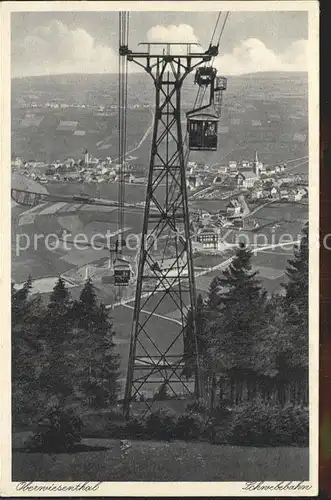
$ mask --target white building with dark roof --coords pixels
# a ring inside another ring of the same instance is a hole
[[[217,229],[213,227],[204,227],[199,230],[197,236],[197,241],[201,244],[204,249],[217,249],[218,247],[219,237],[219,233]]]
[[[236,183],[238,188],[245,188],[245,189],[253,187],[256,182],[257,182],[259,178],[253,170],[248,170],[243,172],[239,172],[236,177]]]

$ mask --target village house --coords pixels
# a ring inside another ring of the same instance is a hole
[[[266,166],[265,169],[264,174],[268,176],[273,175],[275,172],[275,167],[273,166]]]
[[[222,229],[223,228],[228,228],[232,226],[232,222],[228,220],[225,216],[220,215],[218,220],[217,223],[218,228]]]
[[[304,198],[308,197],[308,193],[309,191],[308,187],[304,186],[299,186],[301,187],[297,190],[302,194],[302,198]]]
[[[244,185],[245,176],[241,172],[237,174],[235,178],[236,182],[236,186],[237,188],[244,187],[243,185]]]
[[[16,157],[14,161],[13,160],[12,165],[18,168],[20,168],[24,166],[25,165],[23,159],[20,157]]]
[[[251,167],[250,162],[246,160],[243,160],[241,163],[241,169],[250,169]]]
[[[226,208],[226,211],[229,216],[236,216],[241,214],[242,210],[242,208],[237,199],[231,199]]]
[[[135,184],[146,184],[147,180],[146,177],[136,177],[135,180]]]
[[[219,166],[218,169],[218,173],[223,174],[227,174],[229,171],[229,166],[225,165],[223,166]]]
[[[92,157],[91,159],[90,157],[89,164],[93,166],[97,166],[99,163],[99,159],[94,157]]]
[[[271,198],[275,199],[279,199],[279,191],[275,186],[270,189],[270,194]]]
[[[192,190],[196,189],[201,186],[203,185],[203,181],[200,175],[190,175],[187,180],[187,186]]]
[[[101,166],[100,173],[101,175],[105,175],[109,174],[109,169],[107,167],[103,166],[102,168]]]
[[[286,189],[281,188],[280,191],[280,199],[288,199],[289,197],[289,191]]]
[[[193,161],[188,161],[187,166],[188,169],[193,169],[197,168],[198,164],[197,166],[197,162]]]
[[[303,197],[301,193],[302,192],[300,192],[296,190],[292,190],[289,192],[288,199],[288,200],[293,202],[296,201],[301,201],[302,197]]]
[[[232,173],[236,173],[238,170],[237,162],[235,161],[229,161],[228,165],[229,167],[229,172]]]
[[[291,177],[283,177],[279,179],[280,184],[282,185],[286,185],[286,184],[288,185],[293,183],[293,178]]]
[[[259,168],[260,174],[265,174],[266,172],[266,166],[261,162],[260,161],[260,166]]]
[[[124,176],[124,181],[127,183],[133,183],[135,180],[135,176],[130,173],[125,173]]]
[[[255,188],[252,190],[251,197],[253,199],[259,199],[263,198],[263,191],[261,187],[257,187],[259,188]]]
[[[204,249],[217,249],[218,247],[219,235],[217,229],[213,227],[205,227],[200,229],[199,230],[197,236],[197,241],[201,244]]]
[[[110,181],[114,181],[117,175],[114,169],[113,169],[108,172],[108,176]]]
[[[206,221],[210,219],[211,214],[207,211],[205,210],[201,210],[200,214],[200,218],[202,222],[202,223],[206,223]]]

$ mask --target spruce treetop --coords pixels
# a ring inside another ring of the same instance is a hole
[[[50,296],[49,307],[50,308],[54,307],[55,304],[62,305],[66,305],[70,303],[70,296],[69,292],[66,287],[65,282],[62,277],[59,277],[56,283]]]
[[[81,304],[82,305],[86,307],[91,308],[95,307],[97,303],[95,290],[92,282],[91,278],[88,278],[85,283],[83,288],[80,294],[79,300]]]

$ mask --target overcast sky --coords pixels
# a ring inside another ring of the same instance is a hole
[[[118,65],[118,13],[106,12],[21,12],[12,14],[12,76],[25,76],[68,73],[95,73],[116,72]],[[307,12],[231,12],[224,30],[220,46],[220,52],[215,65],[223,75],[240,74],[258,71],[279,70],[306,71],[307,56],[308,20]],[[195,41],[200,43],[205,50],[208,46],[218,13],[214,12],[130,12],[129,46],[135,50],[139,41]]]

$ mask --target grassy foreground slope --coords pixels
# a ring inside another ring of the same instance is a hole
[[[52,455],[37,453],[14,452],[12,461],[13,481],[158,481],[292,481],[309,480],[309,453],[307,448],[256,448],[212,445],[208,443],[187,443],[178,441],[171,443],[147,441],[133,441],[128,451],[122,452],[119,440],[99,439],[84,439],[84,445],[95,446],[96,451],[81,452],[73,454],[56,454]]]

